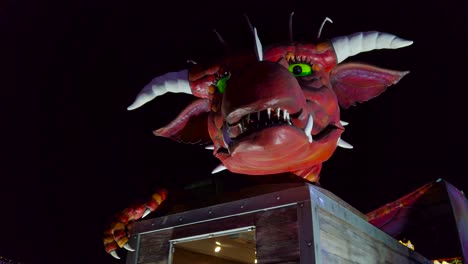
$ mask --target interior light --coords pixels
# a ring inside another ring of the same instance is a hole
[[[257,263],[257,259],[255,259],[254,263]]]
[[[221,246],[221,243],[217,241],[214,243],[219,246]]]
[[[220,246],[217,246],[217,248],[216,246],[214,250],[216,253],[221,251],[221,247]]]

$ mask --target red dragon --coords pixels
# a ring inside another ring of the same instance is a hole
[[[212,171],[212,174],[226,169],[235,173],[250,175],[267,175],[289,172],[313,183],[318,182],[322,163],[329,159],[337,147],[353,148],[340,138],[346,122],[340,120],[340,107],[344,109],[378,96],[389,86],[398,82],[407,72],[395,71],[359,63],[342,63],[349,57],[364,52],[380,49],[395,49],[411,45],[412,41],[405,40],[387,33],[377,32],[362,32],[336,38],[316,44],[291,41],[285,44],[274,45],[263,50],[255,28],[253,29],[256,47],[255,53],[227,57],[205,67],[198,64],[187,70],[168,73],[153,79],[137,96],[135,102],[127,109],[132,110],[168,92],[191,94],[197,98],[180,113],[177,118],[164,127],[153,131],[155,135],[169,138],[186,143],[213,142],[209,148],[222,163]],[[116,251],[120,246],[133,251],[128,244],[127,225],[130,221],[140,219],[156,209],[166,198],[166,190],[161,190],[154,194],[148,203],[125,209],[105,233],[104,243],[106,251],[118,259]]]

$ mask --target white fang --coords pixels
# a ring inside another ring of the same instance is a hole
[[[308,121],[305,128],[304,127],[304,132],[308,138],[309,139],[309,143],[312,143],[313,141],[313,139],[311,134],[313,127],[313,118],[311,114],[309,114]]]

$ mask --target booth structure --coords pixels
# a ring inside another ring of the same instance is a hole
[[[136,222],[131,227],[131,235],[130,245],[136,250],[127,254],[127,264],[151,264],[212,263],[228,264],[241,263],[308,263],[433,263],[417,252],[410,249],[368,222],[367,217],[336,196],[323,188],[305,183],[266,186],[240,193],[229,201],[165,216]]]

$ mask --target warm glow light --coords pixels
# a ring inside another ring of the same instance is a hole
[[[415,250],[415,248],[413,244],[412,244],[410,240],[409,239],[406,243],[401,240],[399,240],[400,243],[413,250]]]
[[[221,243],[217,241],[214,243],[219,246],[221,246]]]
[[[257,263],[257,259],[255,259],[254,263]]]
[[[220,246],[216,246],[218,247],[215,247],[214,251],[216,252],[220,252],[221,251],[221,247]]]

